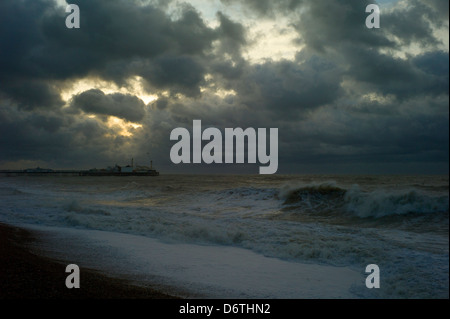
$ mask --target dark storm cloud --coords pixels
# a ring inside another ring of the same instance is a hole
[[[48,62],[48,67],[55,69],[59,67],[52,62],[52,57],[59,55],[70,55],[72,51],[91,54],[92,62],[88,66],[79,65],[84,72],[91,72],[91,65],[95,65],[99,70],[111,61],[124,59],[129,60],[134,57],[151,58],[170,53],[175,54],[202,55],[205,50],[209,48],[214,37],[214,32],[206,26],[195,10],[191,7],[184,8],[179,19],[174,21],[161,9],[151,6],[140,6],[134,1],[93,1],[81,0],[76,3],[82,8],[83,12],[81,21],[82,27],[74,32],[70,32],[66,29],[60,27],[61,17],[56,15],[46,18],[43,23],[43,29],[46,37],[51,45],[65,47],[68,51],[56,52],[51,52],[52,46],[48,47],[41,57],[44,62]],[[63,76],[70,76],[74,70],[70,69]],[[76,60],[71,62],[77,64]]]
[[[433,25],[441,26],[443,22],[442,13],[439,11],[441,6],[440,1],[431,1],[409,0],[407,6],[383,15],[383,23],[386,27],[386,30],[397,38],[401,44],[409,44],[414,42],[424,46],[437,44],[438,40],[433,36]],[[447,3],[447,13],[448,11],[448,0]]]
[[[350,2],[345,0],[335,0],[331,1],[323,0],[308,1],[300,0],[281,0],[277,1],[263,0],[220,0],[225,4],[239,4],[250,9],[249,13],[273,18],[282,15],[294,15],[293,24],[311,46],[320,50],[327,46],[332,46],[342,41],[347,42],[361,41],[369,45],[390,45],[394,43],[386,38],[384,32],[394,35],[404,44],[413,41],[424,41],[423,44],[435,43],[435,39],[432,33],[432,26],[443,26],[448,19],[449,5],[448,0],[408,0],[394,10],[387,11],[385,6],[381,5],[382,13],[382,29],[377,32],[367,33],[364,25],[367,14],[365,10],[366,6],[377,2],[368,0]],[[296,14],[302,18],[295,21]]]
[[[72,107],[80,109],[89,114],[104,115],[111,115],[132,122],[140,122],[146,114],[144,109],[145,105],[143,101],[136,97],[128,94],[115,93],[106,95],[101,90],[93,89],[79,94],[73,97],[71,104]]]
[[[52,114],[32,113],[28,113],[21,112],[13,106],[2,103],[0,106],[0,140],[2,159],[19,160],[25,158],[32,158],[44,160],[49,160],[61,151],[65,149],[65,145],[69,145],[70,140],[68,135],[58,132],[61,127],[61,123],[65,123],[59,118]]]
[[[405,60],[363,48],[351,48],[346,56],[352,57],[352,63],[347,74],[360,83],[367,83],[371,89],[382,94],[393,94],[402,99],[410,98],[414,96],[426,94],[448,94],[448,53],[441,52],[425,53],[409,60]]]
[[[346,1],[329,1],[319,0],[308,2],[295,27],[302,40],[308,45],[308,49],[321,55],[325,54],[327,59],[339,62],[343,76],[357,82],[361,82],[369,85],[369,89],[382,94],[393,94],[402,99],[406,99],[415,95],[448,93],[444,86],[448,84],[448,63],[447,67],[447,76],[443,75],[433,74],[434,70],[427,69],[415,63],[415,59],[423,59],[421,56],[409,59],[398,58],[380,50],[401,50],[402,45],[414,43],[432,48],[440,43],[433,31],[433,27],[441,26],[443,21],[438,13],[430,3],[425,4],[419,1],[408,1],[406,6],[382,14],[382,28],[377,30],[370,30],[365,27],[365,7],[371,1],[360,1],[350,4]],[[438,55],[433,51],[434,58],[432,63],[438,63],[445,69],[444,59],[448,59],[448,54],[444,53]],[[395,36],[395,40],[391,40],[391,35]]]
[[[449,1],[445,0],[421,0],[421,2],[422,2],[429,6],[433,8],[435,12],[439,15],[442,20],[447,19],[448,21],[449,17]]]
[[[448,80],[449,74],[449,54],[442,51],[435,51],[431,52],[425,53],[414,58],[412,62],[415,66],[421,70],[426,73],[437,77],[441,77]]]
[[[15,1],[7,0],[2,2],[1,19],[1,47],[9,48],[0,52],[2,71],[9,76],[32,77],[42,79],[66,79],[96,74],[122,84],[124,79],[131,75],[142,75],[156,88],[167,87],[170,82],[176,87],[195,92],[206,69],[198,63],[200,58],[206,60],[206,55],[211,52],[213,40],[221,42],[222,51],[234,53],[240,50],[240,46],[245,45],[245,29],[239,24],[234,22],[222,13],[218,13],[219,27],[215,29],[207,27],[196,9],[187,5],[182,7],[178,18],[174,20],[161,9],[151,5],[141,6],[138,1],[95,1],[81,0],[76,2],[82,10],[81,20],[82,28],[75,30],[68,30],[64,25],[66,13],[61,9],[57,11],[51,1]],[[159,74],[151,76],[154,71]]]
[[[152,2],[116,0],[105,1],[77,0],[81,10],[81,28],[69,30],[64,25],[66,13],[48,0],[2,0],[0,6],[0,161],[41,160],[56,166],[86,168],[125,163],[131,156],[144,163],[149,154],[161,170],[169,167],[170,131],[177,127],[191,128],[193,119],[201,119],[204,126],[227,127],[279,127],[280,172],[289,172],[282,167],[295,167],[300,163],[306,165],[345,163],[350,166],[377,163],[424,163],[423,168],[448,161],[448,50],[442,52],[442,40],[434,30],[448,25],[448,1],[412,0],[382,13],[380,30],[370,30],[365,27],[366,5],[374,1],[307,0],[258,1],[220,0],[224,5],[239,4],[246,9],[249,17],[277,23],[278,17],[289,20],[288,28],[297,34],[295,45],[300,45],[294,60],[246,61],[245,54],[254,42],[245,21],[239,21],[225,10],[216,13],[217,27],[210,27],[200,13],[199,7],[171,2],[176,12],[168,15],[169,1]],[[121,88],[127,87],[129,78],[141,75],[146,92],[160,98],[147,106],[135,95],[117,93],[107,94],[97,89],[89,89],[72,97],[65,108],[59,90],[84,77],[113,81]],[[106,120],[109,115],[143,125],[131,136],[122,136]],[[404,46],[418,47],[414,54],[403,54]],[[95,114],[98,118],[88,118],[86,114]],[[180,172],[191,169],[180,167]]]
[[[203,80],[206,69],[199,60],[193,57],[182,55],[167,55],[165,56],[161,56],[149,62],[144,62],[140,71],[136,69],[136,73],[143,77],[149,84],[149,92],[152,88],[170,90],[177,93],[182,93],[188,96],[195,96],[200,94],[200,86]]]
[[[0,69],[1,67],[0,77],[2,80],[6,77],[27,76],[37,76],[36,68],[31,61],[33,57],[33,48],[35,52],[43,41],[39,26],[41,18],[43,15],[52,10],[53,6],[51,0],[45,1],[15,1],[8,0],[0,2],[0,42],[1,46],[0,55]]]
[[[256,112],[269,111],[271,116],[294,119],[302,116],[307,112],[322,105],[333,102],[341,93],[340,83],[342,74],[335,65],[317,56],[309,57],[306,62],[300,64],[292,61],[267,62],[257,65],[246,65],[244,73],[236,83],[234,89],[238,94],[237,99],[244,105]]]
[[[218,34],[221,39],[221,51],[229,53],[233,55],[239,55],[242,47],[247,44],[246,31],[244,27],[239,23],[234,22],[228,17],[222,13],[218,11],[217,15],[220,22],[220,26],[218,29]]]
[[[50,1],[2,1],[0,4],[0,49],[0,92],[19,103],[20,106],[25,109],[33,109],[37,107],[51,108],[60,106],[63,104],[59,95],[49,84],[40,81],[40,76],[39,67],[33,63],[34,54],[39,50],[42,43],[42,38],[38,26],[41,15],[51,12],[53,3]]]
[[[2,88],[4,93],[15,100],[21,108],[28,110],[32,110],[36,108],[54,108],[61,107],[64,103],[59,95],[50,84],[36,80],[31,80],[25,79],[21,81],[18,79],[5,79],[5,84]]]
[[[371,47],[389,47],[395,45],[392,41],[388,39],[378,30],[372,32],[365,27],[365,20],[367,16],[364,8],[373,1],[355,1],[351,3],[344,0],[327,1],[327,0],[308,1],[305,5],[298,21],[294,22],[294,27],[301,37],[301,41],[305,43],[311,48],[322,53],[338,51],[344,46],[357,44],[358,46]],[[381,30],[384,30],[384,24]]]
[[[168,87],[168,83],[174,83],[174,90],[179,90],[186,94],[198,94],[198,87],[205,70],[199,64],[195,57],[203,57],[206,51],[211,49],[212,41],[221,36],[216,31],[206,26],[196,10],[189,6],[182,7],[179,19],[173,20],[164,11],[151,5],[143,6],[137,5],[138,1],[76,1],[82,9],[81,22],[82,28],[75,30],[66,29],[64,23],[66,14],[62,9],[56,10],[52,1],[2,1],[0,15],[1,31],[0,46],[9,50],[2,50],[0,54],[3,77],[21,82],[24,77],[45,80],[63,80],[95,74],[122,84],[126,78],[132,75],[143,75],[149,83],[157,88]],[[15,91],[6,87],[2,90],[15,98]],[[141,69],[142,64],[158,74],[150,77],[150,71]]]
[[[367,5],[374,1],[357,1],[350,3],[344,0],[329,1],[323,0],[309,2],[303,6],[303,10],[298,21],[294,24],[301,37],[310,47],[323,52],[324,50],[337,51],[348,45],[356,45],[370,49],[393,48],[414,43],[424,46],[433,46],[440,42],[433,33],[433,28],[442,26],[445,22],[438,10],[440,1],[430,1],[410,0],[395,10],[387,11],[381,7],[381,28],[377,30],[368,30],[365,25],[365,20],[368,14],[364,12]]]
[[[0,136],[1,158],[2,162],[26,160],[35,161],[43,161],[56,168],[91,168],[100,163],[104,165],[114,164],[114,161],[127,159],[130,152],[128,147],[129,139],[125,137],[114,137],[114,130],[110,128],[103,122],[62,111],[48,111],[44,113],[39,111],[29,112],[24,112],[12,105],[0,103]]]
[[[204,70],[196,60],[196,56],[203,56],[205,51],[209,49],[215,36],[213,30],[207,28],[195,10],[190,7],[186,7],[182,10],[181,17],[173,22],[168,15],[158,8],[147,6],[142,7],[126,1],[82,1],[78,4],[83,8],[82,28],[77,32],[69,33],[65,30],[56,26],[62,20],[56,17],[49,20],[45,27],[46,36],[56,44],[66,43],[66,47],[61,50],[48,47],[48,51],[43,54],[44,63],[47,67],[66,71],[61,75],[65,77],[94,73],[100,76],[114,81],[120,85],[128,77],[134,75],[141,75],[155,88],[168,88],[189,95],[198,94],[199,81],[203,78]],[[58,66],[51,55],[63,53],[67,57],[78,56],[82,57],[72,59],[72,64],[65,68],[63,59],[57,59],[64,65]]]
[[[448,162],[449,146],[448,132],[448,97],[439,101],[432,98],[420,98],[419,100],[402,103],[393,102],[382,104],[375,102],[359,101],[357,107],[350,107],[343,104],[318,112],[314,118],[295,124],[289,122],[281,133],[280,139],[287,142],[284,148],[285,152],[280,153],[280,162],[288,163],[298,161],[303,164],[326,163],[359,165],[365,163],[421,162],[428,172],[439,172],[444,166],[435,167],[433,163],[443,163]],[[433,113],[428,110],[428,105],[432,105]]]

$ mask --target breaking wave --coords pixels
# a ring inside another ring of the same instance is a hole
[[[65,210],[69,212],[72,212],[80,214],[93,215],[101,215],[108,216],[112,215],[109,212],[102,209],[95,209],[82,207],[78,202],[79,201],[74,200],[65,206]]]
[[[324,182],[326,183],[312,184],[299,187],[283,187],[279,193],[279,197],[283,202],[283,207],[296,208],[304,211],[309,210],[313,210],[318,213],[323,212],[345,213],[364,218],[372,217],[377,218],[394,215],[421,214],[441,213],[449,211],[449,197],[442,195],[431,195],[423,193],[416,189],[400,190],[388,190],[380,189],[372,191],[364,191],[358,185],[354,185],[349,188],[339,186],[334,182]]]
[[[284,205],[290,205],[298,203],[317,204],[327,201],[341,199],[345,196],[346,190],[337,186],[335,182],[326,182],[328,183],[312,184],[308,185],[297,188],[293,188],[285,187],[281,189],[279,195],[280,199],[284,200]]]
[[[449,211],[449,196],[433,196],[421,193],[414,189],[401,191],[391,192],[383,190],[376,190],[372,192],[363,192],[359,187],[355,186],[346,192],[344,197],[346,210],[360,217],[373,217],[377,218],[392,215],[421,214],[441,213]]]
[[[12,196],[17,195],[22,195],[26,194],[26,193],[16,188],[12,187],[6,187],[0,186],[0,195]]]

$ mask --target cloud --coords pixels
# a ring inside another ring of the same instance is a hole
[[[217,14],[220,24],[220,25],[217,31],[218,36],[221,40],[221,46],[220,51],[222,52],[231,54],[233,56],[240,56],[241,50],[247,43],[246,35],[246,31],[244,27],[240,23],[234,22],[228,17],[221,12],[218,12]]]
[[[145,114],[145,105],[143,101],[136,97],[128,94],[115,93],[106,95],[100,90],[92,89],[74,96],[71,102],[71,107],[82,110],[86,113],[90,114],[115,116],[131,122],[141,122]]]
[[[54,108],[61,107],[64,103],[61,98],[59,93],[50,85],[47,83],[34,80],[28,80],[26,79],[21,81],[16,79],[10,79],[8,82],[8,79],[3,87],[3,92],[7,97],[11,97],[22,108],[28,110],[32,110],[36,108]]]
[[[247,66],[243,75],[240,77],[239,84],[232,88],[238,93],[236,99],[253,111],[258,112],[266,110],[271,113],[267,116],[281,118],[288,118],[295,119],[303,116],[308,112],[320,106],[333,102],[341,94],[340,83],[340,77],[342,74],[334,64],[317,56],[312,56],[306,61],[302,63],[294,61],[267,62],[263,64]]]
[[[299,33],[300,40],[310,48],[322,53],[338,52],[344,47],[351,45],[355,45],[373,48],[380,48],[393,46],[394,42],[384,36],[382,32],[372,32],[364,26],[367,15],[365,11],[366,6],[372,2],[368,1],[358,1],[350,4],[348,1],[340,0],[334,1],[318,0],[316,1],[310,1],[302,7],[303,9],[299,17],[294,23],[295,30]],[[382,31],[385,27],[384,23]]]
[[[431,166],[448,163],[448,113],[449,57],[444,35],[448,35],[448,1],[400,0],[382,12],[380,30],[370,30],[365,27],[365,7],[371,1],[302,1],[298,0],[266,1],[223,0],[219,11],[207,14],[201,4],[155,1],[121,0],[99,1],[77,0],[81,13],[81,29],[67,29],[64,24],[66,13],[51,0],[2,0],[0,4],[0,118],[0,164],[15,161],[47,163],[54,167],[99,167],[127,161],[131,156],[144,163],[149,152],[161,170],[178,169],[181,173],[190,167],[171,167],[169,156],[171,130],[177,127],[190,128],[194,119],[201,119],[204,126],[227,127],[278,127],[280,136],[280,172],[294,172],[318,165],[325,169],[339,163],[348,168],[386,165],[386,171],[417,162],[414,172],[430,171]],[[248,52],[259,38],[250,31],[255,26],[277,24],[281,16],[287,22],[281,29],[271,28],[272,32],[288,32],[297,37],[292,45],[293,58],[252,60]],[[108,122],[110,116],[122,119],[125,127]],[[145,95],[158,97],[146,106]],[[99,88],[93,78],[103,82]],[[141,126],[135,129],[130,123],[137,123]],[[140,89],[132,87],[138,80]],[[243,11],[234,15],[236,7]],[[70,99],[67,92],[76,92]],[[107,83],[114,83],[108,90]]]
[[[75,30],[70,30],[64,27],[65,12],[62,8],[57,9],[52,1],[39,0],[35,1],[15,1],[7,0],[2,2],[1,31],[0,46],[9,48],[1,53],[2,68],[9,77],[17,77],[20,81],[23,77],[47,80],[65,80],[69,78],[78,78],[95,74],[120,84],[129,76],[139,74],[143,65],[160,72],[166,77],[149,76],[145,78],[157,88],[166,87],[173,79],[175,91],[178,87],[184,92],[198,92],[198,78],[202,78],[204,69],[198,66],[196,57],[204,56],[217,36],[215,30],[206,26],[196,10],[191,7],[184,7],[178,20],[174,20],[163,10],[151,5],[139,5],[137,1],[91,1],[81,0],[77,2],[82,11],[81,18],[82,28]],[[180,72],[175,74],[173,68],[181,67]],[[187,70],[186,64],[193,65],[192,69]],[[13,14],[18,20],[10,21]],[[186,70],[185,76],[181,71]]]
[[[135,72],[146,80],[148,84],[147,88],[150,92],[155,89],[160,90],[168,90],[174,93],[181,93],[188,96],[198,96],[200,93],[200,85],[202,84],[206,71],[204,66],[200,63],[198,59],[192,57],[181,55],[174,56],[172,55],[168,55],[164,56],[161,56],[149,62],[144,60],[141,67]]]
[[[398,6],[398,8],[382,15],[384,29],[392,35],[395,36],[400,45],[408,45],[412,43],[417,43],[424,47],[427,46],[433,46],[439,43],[439,40],[435,37],[433,32],[436,27],[441,27],[444,21],[442,14],[439,10],[443,8],[441,1],[431,1],[411,0],[406,2],[402,2],[402,6]],[[447,3],[447,13],[448,11],[448,1]]]
[[[131,153],[130,138],[117,134],[116,128],[108,126],[106,122],[85,116],[64,111],[44,111],[24,112],[13,105],[7,105],[3,101],[0,105],[0,149],[2,162],[21,161],[45,163],[55,168],[90,168],[97,165],[109,165],[117,161],[126,161]]]
[[[427,53],[422,54],[409,60],[405,60],[364,48],[355,48],[347,53],[347,57],[351,57],[352,64],[347,72],[348,76],[352,78],[360,84],[364,83],[368,85],[369,89],[380,93],[384,95],[393,94],[399,98],[404,99],[423,94],[448,94],[448,74],[441,74],[445,71],[446,65],[448,71],[448,53],[439,52]],[[432,64],[438,65],[444,69],[437,71],[436,68],[432,69]],[[430,53],[433,58],[431,62],[429,58]]]
[[[449,2],[445,0],[421,0],[421,2],[433,8],[434,12],[437,13],[442,20],[449,19]]]

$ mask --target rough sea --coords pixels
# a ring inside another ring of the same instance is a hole
[[[365,176],[273,175],[269,176],[231,175],[162,175],[158,177],[0,177],[0,221],[42,232],[42,244],[34,247],[56,258],[67,259],[86,267],[94,268],[133,280],[139,284],[149,284],[190,297],[273,298],[449,298],[449,176]],[[374,263],[380,268],[380,289],[367,289],[365,267]]]

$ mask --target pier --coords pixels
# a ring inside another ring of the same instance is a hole
[[[0,177],[28,176],[159,176],[159,172],[152,169],[148,170],[136,171],[124,171],[102,170],[62,170],[42,169],[36,168],[38,169],[12,170],[0,170]]]

